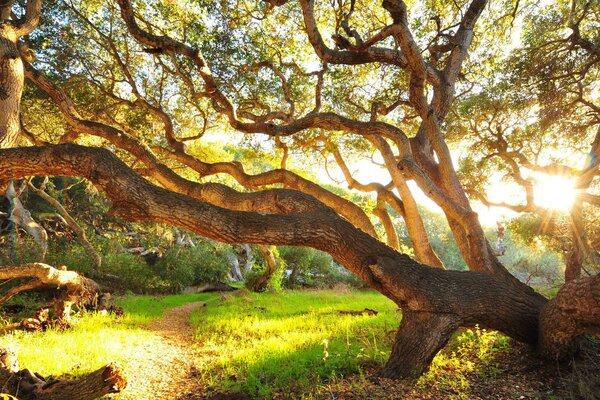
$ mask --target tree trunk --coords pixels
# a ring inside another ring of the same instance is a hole
[[[19,226],[26,230],[34,239],[40,250],[40,260],[44,261],[47,250],[47,244],[48,236],[46,230],[33,219],[30,212],[23,206],[14,187],[14,183],[12,181],[8,186],[8,190],[6,191],[6,195],[11,205],[10,214],[9,219],[14,223],[15,227]]]
[[[228,274],[228,280],[232,282],[239,282],[243,280],[243,277],[241,272],[238,258],[235,252],[227,252],[226,257],[230,266],[230,270]]]
[[[252,285],[252,291],[257,292],[261,292],[266,290],[272,278],[277,271],[280,267],[280,261],[277,255],[278,254],[277,250],[275,246],[269,246],[259,245],[258,247],[265,260],[265,264],[266,269],[262,275],[258,276]]]
[[[8,148],[16,146],[19,140],[20,126],[20,116],[19,118],[21,95],[22,95],[24,78],[23,64],[16,45],[18,38],[14,28],[8,23],[0,23],[0,148]],[[3,6],[3,13],[6,12]],[[10,16],[10,7],[8,10]]]
[[[407,311],[402,314],[402,320],[389,358],[386,364],[380,372],[379,376],[392,379],[417,377],[428,368],[433,358],[447,343],[454,332],[459,327],[458,318],[450,314],[433,314]]]
[[[580,277],[586,255],[588,252],[588,245],[586,236],[582,221],[582,214],[583,204],[581,199],[576,199],[573,204],[570,211],[568,223],[569,225],[569,231],[571,238],[570,248],[566,258],[565,273],[565,282],[569,282],[579,278]],[[589,181],[587,186],[589,186]]]
[[[6,350],[0,350],[0,380],[3,384],[1,391],[15,396],[22,400],[92,400],[97,399],[107,394],[120,392],[126,387],[127,381],[121,369],[114,364],[110,364],[98,370],[73,380],[47,380],[40,375],[32,372],[27,369],[20,370],[15,354]]]
[[[561,359],[571,355],[577,350],[577,338],[586,335],[600,335],[600,274],[590,278],[581,278],[568,282],[562,287],[557,296],[545,305],[540,314],[538,349],[543,356],[552,359]]]
[[[44,190],[36,188],[31,182],[28,182],[29,188],[37,195],[54,207],[60,215],[64,218],[67,223],[68,227],[74,231],[77,237],[79,242],[91,258],[92,258],[94,270],[98,271],[100,269],[102,260],[100,256],[88,240],[85,232],[63,206],[55,199],[46,193]]]

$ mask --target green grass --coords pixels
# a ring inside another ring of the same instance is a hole
[[[157,340],[154,334],[145,329],[149,323],[158,318],[169,308],[196,301],[207,301],[208,305],[192,314],[195,336],[199,377],[204,387],[224,392],[241,392],[256,398],[325,398],[323,391],[336,386],[348,388],[364,385],[365,368],[371,373],[386,361],[401,317],[394,303],[377,293],[370,291],[300,291],[255,294],[241,290],[233,294],[194,294],[163,296],[129,296],[118,299],[118,305],[124,308],[125,316],[121,318],[88,314],[78,316],[76,325],[70,330],[62,332],[52,330],[33,334],[21,332],[0,336],[0,347],[8,346],[17,352],[21,366],[45,375],[63,377],[83,375],[113,361],[119,364],[127,371],[132,359],[138,358],[142,347]],[[433,361],[431,370],[420,379],[417,386],[424,393],[432,390],[456,399],[469,399],[471,378],[475,375],[489,380],[501,371],[495,361],[495,355],[508,347],[508,340],[500,334],[475,328],[458,333],[446,348]],[[368,307],[380,311],[377,316],[340,314],[338,310],[361,310]]]
[[[77,376],[93,371],[113,360],[126,368],[131,354],[137,351],[140,343],[144,343],[152,334],[142,328],[154,319],[160,317],[167,309],[190,302],[205,300],[215,296],[211,294],[187,294],[185,295],[166,296],[161,298],[150,296],[129,296],[117,300],[117,304],[124,308],[125,316],[117,318],[111,315],[105,316],[89,313],[74,318],[75,323],[72,329],[65,331],[49,330],[43,333],[29,333],[18,331],[0,337],[0,348],[7,347],[17,352],[20,365],[43,375],[64,376]]]
[[[379,294],[369,291],[338,292],[332,291],[304,291],[276,294],[267,293],[257,294],[242,292],[213,302],[192,316],[192,323],[196,326],[195,337],[202,355],[198,366],[204,383],[218,390],[246,393],[255,398],[269,398],[275,393],[305,393],[323,382],[331,381],[350,373],[360,373],[365,365],[381,365],[387,359],[393,339],[393,332],[397,327],[401,317],[393,302]],[[358,316],[338,314],[338,310],[361,310],[368,307],[380,311],[377,316],[362,315]]]
[[[482,379],[488,378],[493,379],[502,372],[501,368],[495,360],[497,354],[509,348],[509,338],[495,331],[484,330],[477,326],[472,329],[465,329],[455,334],[449,345],[436,355],[429,370],[418,380],[417,385],[423,389],[435,388],[447,393],[452,393],[451,399],[468,399],[471,389],[470,376],[477,375]]]
[[[217,296],[215,293],[201,293],[199,294],[182,294],[163,296],[139,295],[130,295],[117,299],[116,304],[124,309],[125,313],[129,322],[134,324],[141,325],[148,323],[157,318],[161,317],[164,312],[169,309],[180,306],[187,303],[199,301],[206,301]]]

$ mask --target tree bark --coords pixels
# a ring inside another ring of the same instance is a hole
[[[47,250],[47,244],[48,236],[46,230],[33,219],[30,213],[22,204],[12,182],[8,186],[8,190],[5,192],[11,206],[9,219],[16,225],[27,231],[34,239],[40,250],[40,260],[44,261]]]
[[[553,300],[547,303],[541,311],[538,348],[544,357],[554,359],[561,359],[571,355],[577,350],[577,339],[585,335],[600,335],[600,274],[593,277],[576,279],[566,283]]]
[[[0,352],[0,380],[3,384],[1,392],[10,394],[22,400],[94,400],[110,393],[118,393],[126,387],[127,381],[121,369],[113,363],[74,380],[48,380],[37,374],[27,369],[20,370],[16,355],[2,348]]]
[[[13,25],[9,23],[0,23],[0,148],[7,148],[16,146],[18,142],[20,129],[20,102],[23,89],[24,77],[23,64],[16,44],[18,39],[17,33]],[[7,6],[9,14],[11,9]]]
[[[453,314],[438,314],[418,313],[406,311],[403,315],[389,359],[379,374],[380,377],[394,379],[408,377],[417,377],[428,368],[435,355],[447,344],[455,330],[459,327],[459,320]]]
[[[252,291],[257,292],[262,292],[266,290],[271,279],[280,267],[280,261],[277,256],[277,250],[275,246],[271,246],[259,245],[258,247],[265,261],[265,265],[266,269],[262,275],[258,276],[252,285]]]

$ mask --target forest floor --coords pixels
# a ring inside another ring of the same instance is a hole
[[[189,400],[203,398],[197,393],[201,393],[196,371],[194,346],[190,316],[192,312],[206,305],[205,301],[200,301],[182,305],[166,311],[164,315],[150,324],[147,329],[151,334],[142,346],[129,361],[127,371],[128,386],[124,392],[116,396],[120,400],[158,399]]]
[[[597,347],[591,358],[581,359],[571,366],[550,365],[535,359],[528,348],[497,333],[477,328],[461,330],[435,359],[430,370],[416,382],[378,380],[374,378],[388,355],[394,331],[401,317],[394,304],[376,293],[367,291],[299,291],[255,294],[240,290],[235,294],[216,294],[161,296],[127,296],[120,303],[126,311],[124,317],[83,314],[73,329],[32,334],[21,332],[0,337],[0,345],[15,349],[22,365],[42,374],[65,378],[81,375],[113,360],[122,366],[130,383],[122,393],[106,396],[114,400],[236,400],[263,399],[350,400],[433,399],[437,400],[472,399],[600,400],[600,351]],[[351,315],[339,312],[343,310],[362,310],[368,307],[379,311],[377,315]],[[39,349],[44,349],[44,357],[40,357]]]

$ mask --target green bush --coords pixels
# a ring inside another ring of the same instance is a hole
[[[119,254],[106,254],[103,264],[102,273],[118,276],[118,282],[111,282],[111,286],[119,286],[119,289],[128,290],[134,293],[163,293],[172,291],[172,284],[168,281],[158,276],[152,269],[152,267],[148,266],[141,257],[135,255],[124,253]]]
[[[221,248],[214,248],[208,245],[199,245],[192,247],[176,246],[168,250],[153,268],[160,277],[170,282],[178,291],[187,286],[203,283],[214,283],[224,281],[229,271],[229,264],[225,254],[226,245]]]
[[[66,265],[69,270],[74,270],[86,274],[90,274],[93,269],[93,261],[82,246],[78,243],[60,243],[56,241],[50,241],[49,244],[45,262],[50,265],[57,266]]]
[[[17,265],[34,262],[40,262],[41,260],[39,248],[30,236],[21,236],[16,243],[6,237],[0,238],[4,242],[0,244],[0,265]]]
[[[330,255],[324,252],[307,247],[281,246],[279,250],[281,258],[285,261],[287,269],[283,275],[282,284],[284,288],[290,288],[290,289],[303,287],[312,288],[333,288],[337,283],[342,283],[357,287],[362,287],[363,283],[334,261]]]

